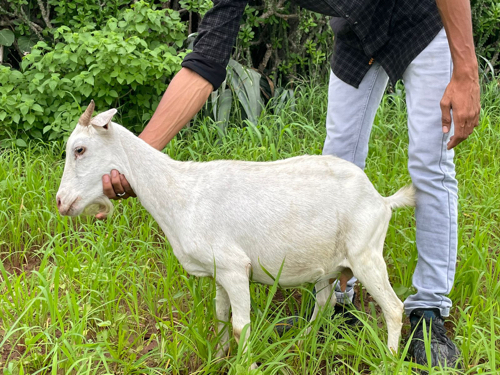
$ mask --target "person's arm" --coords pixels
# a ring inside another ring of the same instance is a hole
[[[205,15],[199,27],[198,34],[194,43],[193,52],[187,55],[182,64],[183,67],[170,83],[162,99],[151,120],[139,137],[160,151],[203,106],[211,92],[219,87],[225,79],[227,65],[239,31],[239,24],[248,0],[215,0],[213,6]]]
[[[198,74],[187,68],[182,68],[173,79],[167,89],[152,118],[139,137],[147,143],[158,150],[162,150],[168,143],[194,116],[204,105],[213,90],[212,84]]]
[[[467,138],[478,124],[480,109],[480,92],[478,72],[478,68],[473,39],[470,0],[436,0],[437,5],[446,31],[453,62],[453,70],[450,82],[446,89],[441,102],[443,133],[449,133],[451,126],[451,110],[453,115],[454,127],[454,134],[450,139],[447,148],[451,149]]]

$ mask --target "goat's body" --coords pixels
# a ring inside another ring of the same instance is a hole
[[[316,283],[317,301],[312,320],[316,317],[319,309],[328,302],[335,305],[335,295],[328,280],[345,269],[351,269],[382,308],[388,325],[390,347],[397,350],[401,326],[402,304],[390,286],[382,253],[383,245],[391,214],[391,208],[413,204],[414,190],[404,189],[385,199],[377,192],[364,173],[353,164],[331,156],[304,156],[272,162],[217,161],[200,163],[175,161],[151,147],[118,124],[112,123],[112,133],[103,138],[101,147],[109,148],[113,154],[101,168],[108,170],[115,168],[124,173],[144,207],[151,213],[166,235],[176,256],[188,273],[198,276],[213,276],[217,283],[216,311],[218,321],[228,321],[229,303],[233,311],[233,331],[237,340],[244,326],[250,323],[249,280],[270,284],[279,274],[279,283],[285,287],[297,286],[307,282]],[[64,185],[64,175],[60,190],[66,201],[82,206],[104,199],[101,193],[73,192]],[[92,129],[76,129],[68,143],[74,145],[94,136]],[[68,158],[65,173],[72,174],[67,180],[83,181],[87,176],[81,170],[82,178],[72,172],[74,161]],[[93,171],[99,184],[102,171]],[[227,342],[227,331],[221,341]]]
[[[351,268],[351,261],[359,255],[346,250],[357,247],[358,242],[366,243],[368,238],[379,238],[383,229],[390,219],[391,211],[384,199],[378,193],[361,170],[350,163],[329,156],[303,156],[281,161],[264,163],[235,161],[218,161],[202,163],[183,163],[178,165],[184,185],[189,185],[190,189],[182,189],[176,199],[189,200],[189,210],[182,212],[182,218],[176,213],[167,212],[165,216],[175,215],[174,228],[169,227],[170,220],[165,220],[163,213],[154,210],[150,211],[169,238],[175,237],[172,242],[174,252],[189,273],[199,276],[212,276],[218,265],[227,263],[229,258],[246,259],[251,268],[251,279],[263,283],[273,283],[272,279],[264,270],[275,277],[283,264],[279,281],[282,286],[294,286],[333,277],[344,268]],[[156,177],[149,175],[148,184]],[[359,233],[365,233],[362,239]]]

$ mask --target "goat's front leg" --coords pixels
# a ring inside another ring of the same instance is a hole
[[[228,330],[226,326],[228,324],[230,303],[229,297],[225,289],[218,283],[216,283],[216,305],[217,329],[217,334],[219,335],[223,333],[220,339],[218,346],[217,357],[222,357],[227,354],[229,347],[229,337]]]
[[[247,265],[243,267],[238,267],[230,270],[226,269],[217,271],[217,280],[227,293],[230,301],[232,312],[232,319],[233,333],[235,338],[238,343],[242,340],[244,341],[244,345],[247,345],[250,334],[250,299],[249,280],[247,272]],[[248,326],[246,330],[245,337],[241,337],[243,330],[245,326]],[[257,364],[252,364],[251,369],[255,369]],[[245,347],[244,352],[247,352],[247,347]]]

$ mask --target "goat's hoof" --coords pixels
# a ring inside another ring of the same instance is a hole
[[[258,368],[258,365],[255,363],[254,363],[250,366],[249,370],[254,370]]]

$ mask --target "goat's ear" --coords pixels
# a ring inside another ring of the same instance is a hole
[[[95,127],[104,129],[108,129],[110,125],[111,121],[113,117],[117,112],[117,110],[113,108],[98,115],[91,119],[90,124]]]

